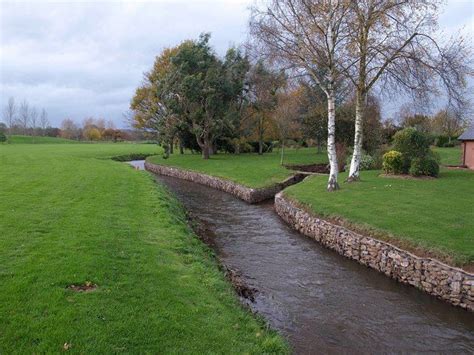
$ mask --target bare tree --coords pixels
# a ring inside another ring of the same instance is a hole
[[[263,10],[253,8],[250,26],[252,35],[261,43],[266,54],[281,61],[294,70],[301,71],[309,76],[321,89],[327,97],[328,111],[328,156],[330,164],[330,174],[327,189],[331,191],[338,189],[338,166],[335,141],[336,103],[336,92],[341,86],[341,77],[343,52],[347,46],[345,44],[348,34],[345,18],[349,10],[350,1],[342,0],[270,0],[267,8]]]
[[[30,121],[29,119],[31,130],[31,135],[35,136],[38,122],[38,112],[36,108],[34,107],[33,107],[30,112]]]
[[[12,134],[13,127],[15,123],[16,119],[17,108],[13,97],[10,97],[6,106],[5,106],[3,114],[5,122],[9,129],[9,133]]]
[[[468,124],[467,119],[454,110],[444,109],[438,112],[432,119],[432,127],[436,133],[446,135],[448,138],[448,143],[451,144],[452,138],[456,136],[461,134]]]
[[[67,118],[61,122],[61,133],[60,133],[62,138],[73,139],[78,139],[80,135],[80,130],[76,123],[71,119]]]
[[[278,94],[278,103],[273,116],[273,120],[277,127],[281,146],[280,165],[283,165],[284,162],[285,146],[288,139],[291,135],[298,135],[300,126],[297,121],[301,104],[299,98],[300,93],[296,89],[291,90],[287,86],[286,90]]]
[[[45,135],[46,130],[50,124],[49,120],[48,119],[48,115],[45,109],[43,108],[41,112],[39,124],[42,131],[42,134]]]
[[[30,108],[28,102],[25,100],[23,100],[19,107],[18,122],[23,134],[26,134],[28,129],[30,118]]]
[[[457,36],[450,39],[446,45],[441,45],[439,41],[433,37],[438,25],[437,17],[439,1],[435,0],[388,1],[384,0],[363,0],[359,1],[351,1],[350,14],[347,18],[351,36],[348,45],[345,73],[356,89],[355,128],[354,148],[348,181],[355,181],[359,179],[360,163],[362,151],[364,112],[368,94],[377,85],[392,96],[401,91],[407,92],[417,100],[421,100],[427,103],[430,96],[438,94],[441,85],[446,91],[451,105],[458,107],[465,105],[465,76],[473,71],[469,68],[470,52],[462,37]]]

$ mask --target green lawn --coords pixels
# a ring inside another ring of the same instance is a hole
[[[287,169],[280,165],[280,153],[276,151],[271,153],[267,153],[261,156],[257,154],[243,154],[239,155],[223,154],[214,155],[208,160],[203,160],[199,154],[173,154],[168,159],[164,159],[160,156],[149,157],[148,160],[153,163],[178,167],[224,178],[252,188],[258,188],[267,186],[282,181],[286,178],[294,174],[294,171]],[[284,164],[304,164],[327,163],[327,153],[322,153],[318,154],[315,148],[303,148],[296,150],[288,150],[285,155]]]
[[[62,144],[69,143],[67,144],[75,143],[79,143],[76,141],[62,138],[54,137],[31,136],[19,135],[8,136],[8,143],[13,144]]]
[[[437,148],[439,147],[434,148],[434,151],[437,152],[440,156],[441,160],[441,164],[446,165],[460,165],[461,163],[461,154],[462,154],[460,145],[456,147],[448,148]]]
[[[70,351],[77,353],[242,353],[287,352],[287,347],[281,337],[264,329],[263,325],[241,306],[216,264],[212,254],[189,229],[182,209],[163,187],[157,185],[148,173],[134,170],[125,164],[106,159],[112,156],[136,153],[160,153],[154,145],[114,144],[81,144],[49,145],[9,144],[0,146],[0,353],[57,353],[62,351],[65,343],[70,344]],[[71,284],[80,284],[89,281],[99,286],[96,291],[78,294],[66,287]]]
[[[468,171],[443,169],[438,179],[422,180],[379,177],[380,171],[361,172],[362,182],[352,184],[342,183],[340,192],[330,193],[326,192],[327,177],[319,176],[312,177],[299,184],[292,186],[285,190],[285,194],[302,203],[311,211],[320,216],[341,217],[347,221],[365,229],[374,229],[390,239],[398,241],[403,245],[404,241],[428,251],[432,251],[438,256],[457,265],[474,263],[474,210],[472,206],[474,191],[474,172]],[[341,182],[347,176],[342,173]]]

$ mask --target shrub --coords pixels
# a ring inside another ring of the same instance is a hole
[[[399,174],[403,173],[403,158],[402,153],[393,150],[384,154],[383,159],[383,169],[386,173]]]
[[[411,161],[416,158],[422,158],[429,154],[430,150],[430,138],[428,135],[413,128],[407,128],[397,132],[394,136],[394,149],[402,154],[403,166],[403,172],[408,174],[411,165]]]
[[[2,132],[0,132],[0,143],[3,143],[7,141],[7,139],[6,135]]]
[[[373,154],[372,156],[374,160],[374,169],[382,169],[383,167],[383,158],[384,154],[390,151],[389,146],[385,145],[381,145]]]
[[[249,143],[245,142],[241,143],[240,142],[239,148],[239,152],[242,153],[249,153],[253,152],[254,148]]]
[[[435,145],[438,147],[445,147],[445,145],[449,143],[449,137],[445,135],[440,135],[435,138]]]
[[[434,156],[427,155],[427,156],[420,158],[416,158],[412,160],[410,169],[409,174],[415,176],[428,176],[437,177],[439,174],[439,164],[437,160]]]
[[[266,141],[264,142],[263,143],[263,153],[272,152],[273,150],[273,145],[271,141]],[[253,151],[254,153],[258,153],[259,149],[259,142],[257,141],[251,141],[247,143],[249,144],[253,147]]]
[[[370,155],[366,154],[362,154],[361,160],[360,163],[360,170],[371,170],[376,169],[376,163],[374,158]],[[351,157],[348,157],[346,161],[346,168],[349,167],[350,167],[351,161]]]

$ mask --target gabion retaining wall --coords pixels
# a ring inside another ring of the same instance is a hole
[[[346,228],[326,221],[308,213],[280,192],[275,197],[275,209],[278,215],[297,231],[315,240],[325,246],[348,258],[355,260],[403,283],[411,285],[452,304],[474,312],[474,275],[431,258],[422,258],[401,249],[389,243],[359,234]]]
[[[145,161],[145,169],[156,174],[174,177],[190,181],[211,187],[232,194],[241,199],[249,203],[257,203],[272,198],[280,191],[289,186],[297,183],[303,180],[306,175],[304,174],[297,174],[289,178],[284,181],[265,188],[261,188],[255,189],[246,187],[231,181],[216,177],[200,173],[173,167],[155,164]]]

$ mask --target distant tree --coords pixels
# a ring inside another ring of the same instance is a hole
[[[299,97],[301,93],[296,90],[291,90],[287,89],[284,91],[277,94],[277,105],[272,116],[273,116],[273,120],[276,124],[278,131],[281,148],[280,165],[283,165],[284,159],[284,151],[287,140],[291,137],[295,137],[299,135],[300,128],[298,120],[298,116],[300,111],[300,99]]]
[[[55,127],[49,127],[49,126],[45,129],[44,134],[45,136],[52,137],[57,137],[61,136],[61,130],[59,128]]]
[[[324,142],[327,138],[327,99],[325,93],[316,86],[311,86],[311,84],[304,81],[300,83],[302,92],[300,96],[301,106],[300,118],[303,128],[304,139],[315,139],[319,153],[321,153]]]
[[[17,109],[14,98],[10,97],[7,104],[4,109],[3,114],[4,122],[5,122],[9,129],[9,133],[12,134],[12,131],[15,124],[16,119]]]
[[[80,135],[80,129],[72,119],[67,118],[62,121],[61,126],[61,130],[60,134],[62,138],[71,139],[78,139]]]
[[[100,131],[97,127],[93,126],[87,126],[87,127],[83,129],[83,136],[86,140],[93,141],[97,141],[101,139],[101,133]]]
[[[34,106],[30,111],[30,120],[29,120],[31,131],[31,135],[34,136],[36,135],[37,128],[38,122],[38,112],[36,108]]]
[[[266,67],[263,61],[259,61],[250,69],[249,78],[249,87],[248,91],[249,103],[249,114],[256,128],[259,145],[258,153],[263,155],[264,136],[267,129],[272,118],[272,115],[277,105],[277,92],[285,84],[285,78],[284,74]]]
[[[439,111],[432,119],[432,127],[435,132],[440,135],[446,135],[448,138],[448,143],[451,144],[452,138],[461,134],[467,124],[467,120],[458,114],[455,110],[444,109]]]
[[[46,130],[47,128],[50,124],[46,110],[43,108],[41,112],[39,123],[42,133],[43,136],[46,135]]]
[[[23,134],[27,134],[28,127],[30,122],[30,112],[31,110],[29,105],[27,101],[23,100],[21,104],[20,104],[18,116],[18,123],[21,129]]]

